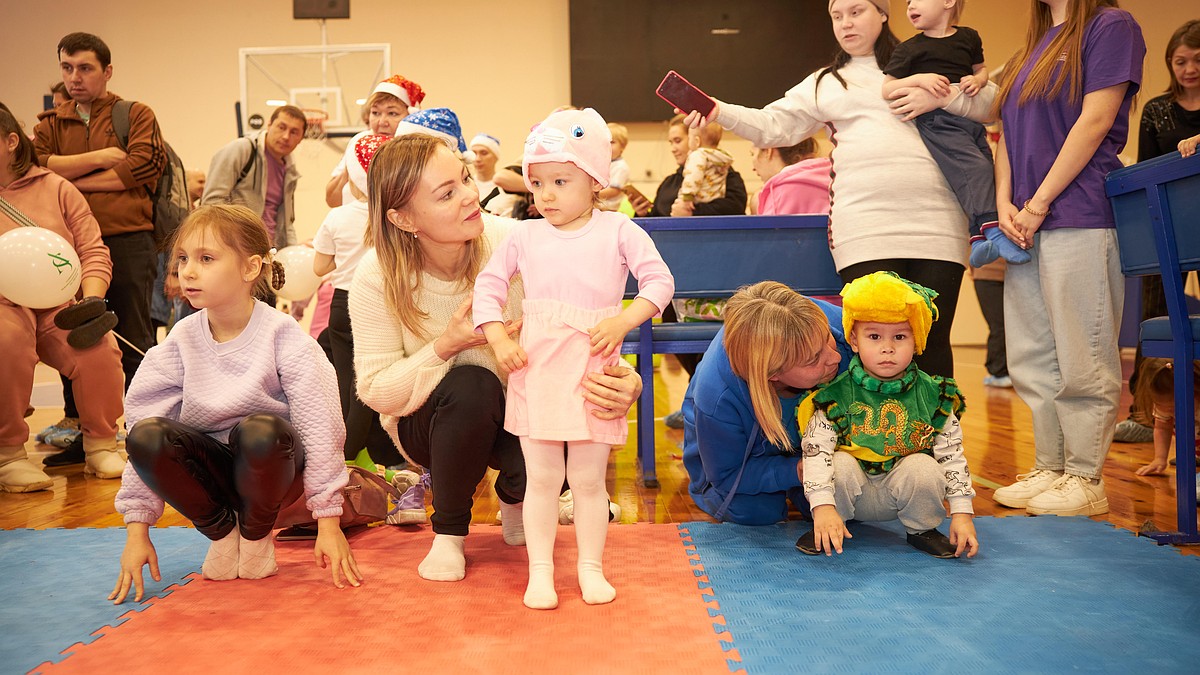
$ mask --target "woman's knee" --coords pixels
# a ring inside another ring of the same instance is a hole
[[[502,415],[504,404],[504,389],[496,375],[488,369],[479,366],[468,365],[452,368],[437,386],[435,392],[439,399],[439,406],[445,406],[460,403],[467,403],[470,409],[480,412],[487,411],[497,411]]]

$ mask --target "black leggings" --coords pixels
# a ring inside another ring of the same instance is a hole
[[[939,312],[939,319],[933,323],[924,352],[915,359],[922,370],[932,375],[953,377],[954,369],[953,356],[950,343],[950,335],[964,272],[963,265],[945,261],[918,259],[886,259],[862,262],[839,270],[839,275],[845,283],[877,271],[891,271],[908,280],[931,289],[937,293],[935,304]]]
[[[364,447],[373,461],[388,466],[400,463],[402,459],[394,444],[381,425],[378,413],[363,404],[356,395],[353,356],[353,339],[348,308],[348,290],[336,289],[332,297],[328,327],[321,335],[329,344],[328,354],[337,374],[341,406],[346,429],[344,452],[346,460],[353,460]]]
[[[227,445],[194,428],[166,418],[149,418],[138,422],[129,432],[126,444],[130,461],[144,483],[165,501],[190,520],[203,535],[215,541],[227,536],[236,524],[245,540],[259,540],[270,534],[281,506],[289,505],[303,494],[304,453],[298,435],[290,423],[276,415],[256,414],[246,418],[232,429]]]
[[[452,368],[436,387],[422,407],[410,415],[398,420],[398,438],[407,455],[430,471],[434,513],[431,520],[434,533],[461,536],[468,534],[474,493],[489,467],[499,470],[494,488],[500,500],[509,504],[523,502],[526,483],[525,465],[518,439],[503,429],[505,400],[503,387],[495,374],[479,366],[467,365]]]

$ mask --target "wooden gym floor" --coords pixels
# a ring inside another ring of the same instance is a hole
[[[1011,482],[1015,474],[1030,470],[1035,455],[1029,411],[1011,389],[993,389],[982,386],[984,351],[981,347],[956,347],[956,377],[967,399],[968,410],[963,421],[966,451],[978,494],[974,507],[978,516],[1022,515],[1024,511],[997,506],[991,498],[995,488]],[[680,460],[682,432],[661,425],[661,418],[680,406],[688,377],[673,358],[667,356],[656,373],[657,458],[660,489],[643,488],[639,478],[633,429],[628,445],[613,452],[608,471],[609,490],[624,512],[620,521],[662,523],[712,520],[695,506],[687,492],[687,475]],[[112,507],[120,480],[100,480],[84,476],[82,464],[47,471],[55,480],[51,490],[27,494],[0,493],[0,529],[35,528],[119,527],[123,523]],[[1152,457],[1151,444],[1113,444],[1104,471],[1111,512],[1093,518],[1135,532],[1149,520],[1163,530],[1175,528],[1175,496],[1173,466],[1167,476],[1139,477],[1133,472]],[[475,524],[493,524],[498,506],[489,478],[480,484],[474,508]],[[40,408],[28,419],[31,436],[61,418],[62,408]],[[169,507],[158,525],[188,525],[187,521]],[[30,441],[31,458],[37,461],[56,449]],[[1123,359],[1127,376],[1131,368],[1132,350],[1127,350]],[[1125,391],[1119,419],[1126,417],[1129,397]]]

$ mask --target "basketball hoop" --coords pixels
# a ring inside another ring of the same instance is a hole
[[[312,108],[303,108],[301,109],[305,116],[307,125],[305,135],[306,139],[322,140],[326,138],[325,122],[329,119],[329,115],[325,110]]]

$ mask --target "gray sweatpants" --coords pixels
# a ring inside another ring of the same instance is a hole
[[[932,456],[921,453],[910,455],[900,460],[889,473],[871,476],[865,473],[855,458],[847,452],[833,452],[835,505],[842,520],[885,521],[899,519],[909,534],[935,529],[942,523],[946,515],[944,503],[946,483],[942,469]]]

